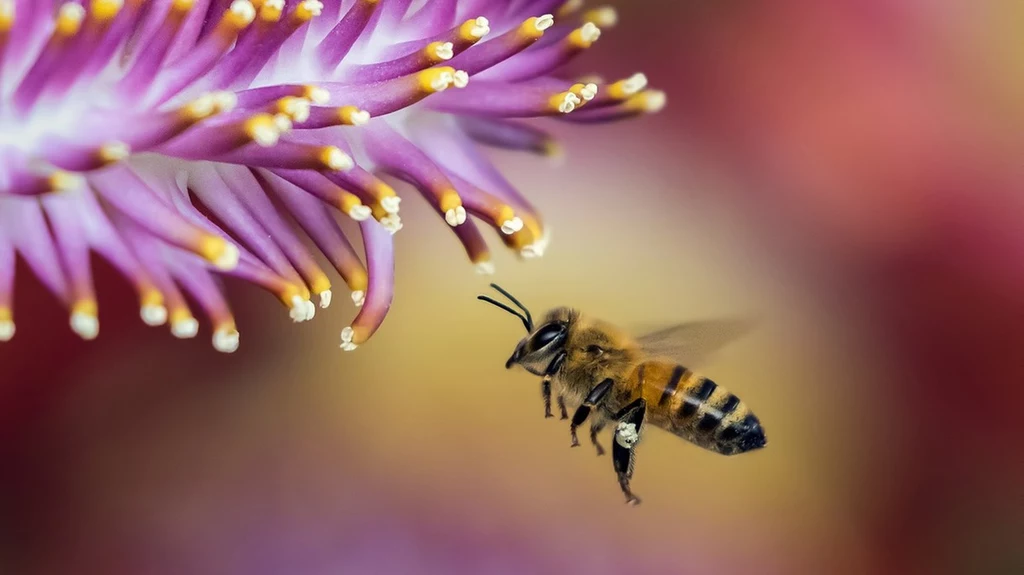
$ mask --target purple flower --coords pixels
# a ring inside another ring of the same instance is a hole
[[[479,273],[494,271],[479,222],[490,225],[505,244],[527,258],[542,255],[548,239],[540,216],[479,152],[480,145],[545,154],[553,150],[550,135],[517,119],[543,117],[586,123],[605,122],[656,111],[665,103],[662,92],[646,90],[643,74],[607,84],[562,79],[557,69],[591,45],[616,18],[611,8],[583,11],[579,0],[78,0],[57,5],[49,0],[0,0],[0,341],[15,335],[12,305],[16,255],[69,308],[71,328],[84,339],[96,338],[100,326],[89,258],[96,253],[119,270],[138,291],[143,322],[153,326],[168,323],[177,338],[195,337],[199,326],[184,298],[188,293],[212,320],[214,347],[228,353],[238,348],[239,335],[216,274],[240,277],[271,292],[288,308],[293,321],[305,321],[332,301],[332,281],[305,246],[303,235],[311,239],[344,281],[359,312],[342,334],[342,349],[353,350],[380,326],[393,298],[393,234],[401,228],[400,197],[382,176],[404,181],[423,195],[458,237]],[[365,251],[365,266],[334,218],[337,211],[358,222]]]

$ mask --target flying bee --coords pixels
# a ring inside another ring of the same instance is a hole
[[[667,431],[702,448],[728,456],[763,448],[768,443],[759,420],[741,399],[712,380],[689,368],[748,329],[746,322],[732,320],[688,322],[637,337],[609,323],[564,306],[549,310],[536,328],[529,310],[500,286],[490,285],[509,299],[518,310],[484,295],[477,297],[520,318],[528,333],[518,344],[506,363],[506,370],[518,364],[530,373],[542,377],[541,387],[546,419],[551,417],[551,396],[555,392],[562,419],[568,419],[568,410],[575,410],[570,425],[571,448],[579,446],[576,430],[590,418],[590,439],[600,457],[605,451],[597,437],[610,421],[615,424],[611,459],[627,504],[638,505],[641,501],[630,489],[635,460],[635,451],[646,423]]]

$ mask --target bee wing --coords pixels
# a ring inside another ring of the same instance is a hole
[[[642,350],[649,355],[670,358],[688,367],[696,367],[706,362],[718,350],[752,330],[757,323],[751,319],[713,319],[688,322],[661,329],[642,336],[637,339]]]

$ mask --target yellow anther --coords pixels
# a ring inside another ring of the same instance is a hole
[[[251,139],[261,146],[271,146],[277,143],[280,133],[277,123],[273,115],[265,113],[261,113],[252,116],[245,121],[243,127],[245,134]]]
[[[14,0],[0,0],[0,33],[4,33],[12,29],[15,21],[16,9]]]
[[[515,212],[512,207],[502,203],[495,212],[494,219],[495,223],[500,227],[505,222],[515,217]]]
[[[529,18],[521,24],[518,30],[520,35],[532,40],[536,40],[543,36],[544,32],[554,24],[554,18],[550,15],[545,15],[540,17],[533,17]]]
[[[62,5],[59,11],[55,31],[57,36],[67,38],[75,35],[79,30],[85,15],[85,11],[82,5],[68,2]]]
[[[323,4],[318,0],[303,0],[296,8],[294,12],[294,18],[300,22],[307,22],[313,18],[321,15],[323,8]]]
[[[627,110],[646,113],[655,113],[660,111],[666,104],[667,100],[665,92],[658,90],[647,90],[630,97],[623,105]]]
[[[72,314],[77,314],[93,318],[98,317],[98,303],[93,299],[88,298],[84,299],[81,299],[74,302],[71,309]]]
[[[432,64],[448,60],[453,56],[451,43],[436,41],[437,42],[432,42],[425,47],[423,52],[428,62]]]
[[[605,6],[589,10],[583,14],[582,19],[585,23],[592,23],[603,29],[614,27],[618,22],[618,15],[616,10],[610,6]]]
[[[265,0],[259,9],[259,19],[264,22],[269,23],[275,23],[279,22],[283,14],[284,6],[283,0]]]
[[[367,112],[355,106],[343,106],[338,109],[338,117],[342,124],[357,126],[365,125],[370,119],[370,114]]]
[[[196,251],[199,255],[211,263],[217,268],[224,271],[229,271],[237,267],[240,255],[237,247],[220,236],[208,233],[204,233],[197,246]]]
[[[174,0],[172,4],[172,10],[180,12],[187,12],[192,9],[194,4],[194,0]]]
[[[465,42],[477,42],[490,31],[488,19],[482,17],[468,20],[461,25],[459,29],[459,39]]]
[[[433,93],[442,91],[448,88],[454,81],[454,77],[455,69],[448,66],[429,68],[418,73],[417,78],[421,91],[429,93]]]
[[[344,213],[349,215],[350,211],[363,205],[359,197],[345,190],[339,188],[339,198],[338,203],[339,209]]]
[[[460,197],[456,191],[452,189],[446,189],[441,192],[439,196],[439,205],[442,212],[446,212],[462,206],[462,202]]]
[[[115,141],[103,145],[99,150],[98,155],[99,159],[105,164],[117,162],[127,158],[131,153],[131,149],[126,143]]]
[[[327,276],[321,270],[316,270],[310,286],[312,293],[318,295],[331,289],[331,283]]]
[[[589,22],[570,33],[566,41],[575,48],[580,49],[585,49],[590,47],[600,36],[600,29],[594,24]]]
[[[91,4],[91,9],[90,13],[93,19],[102,22],[107,22],[115,18],[123,6],[123,0],[93,0]]]
[[[584,0],[566,0],[558,10],[557,9],[556,16],[561,19],[568,16],[579,10],[585,4]]]
[[[84,183],[83,178],[79,175],[61,170],[57,170],[50,174],[48,179],[51,190],[55,192],[63,192],[70,191],[79,187]]]
[[[13,315],[12,310],[8,307],[4,306],[0,306],[0,323],[8,323],[13,322]]]
[[[331,170],[340,171],[350,170],[354,165],[353,159],[339,148],[334,146],[325,146],[319,150],[318,157],[321,163],[327,168]]]
[[[236,31],[244,29],[250,25],[255,19],[258,9],[254,6],[254,2],[244,2],[234,1],[222,17],[222,23]]]
[[[163,306],[165,299],[163,294],[156,288],[152,286],[145,286],[140,288],[140,306],[152,306],[156,307]]]

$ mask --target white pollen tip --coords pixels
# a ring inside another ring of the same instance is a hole
[[[596,24],[604,28],[608,28],[616,26],[618,22],[618,12],[612,7],[607,6],[595,9],[590,14],[590,16]]]
[[[466,71],[462,70],[457,70],[453,75],[453,85],[457,88],[465,88],[468,84],[470,79],[469,75]]]
[[[15,5],[14,0],[0,0],[0,16],[4,17],[5,19],[12,20],[15,14]]]
[[[223,252],[213,263],[219,269],[225,271],[230,271],[235,269],[239,263],[240,255],[239,248],[230,242],[225,244],[225,248]]]
[[[580,98],[571,92],[566,92],[562,101],[558,107],[559,112],[566,114],[570,113],[575,110],[576,106],[581,102]]]
[[[626,93],[631,95],[639,92],[648,86],[648,80],[645,74],[641,73],[637,73],[625,80],[623,88]]]
[[[74,312],[70,318],[70,326],[72,330],[84,340],[93,340],[99,335],[99,322],[97,317],[92,315],[86,314],[79,312]]]
[[[363,110],[358,110],[351,113],[350,117],[350,121],[353,126],[361,126],[365,125],[369,122],[371,118],[371,114],[367,111]]]
[[[340,149],[335,147],[326,154],[326,164],[331,170],[340,171],[344,171],[351,170],[355,165],[354,160]]]
[[[320,0],[305,0],[300,6],[311,14],[316,17],[321,16],[323,11],[324,5]]]
[[[590,83],[585,85],[581,92],[582,99],[589,102],[595,98],[598,92],[598,87],[595,83]]]
[[[315,316],[316,312],[316,305],[310,300],[305,300],[303,305],[304,305],[306,316],[306,321],[312,320]]]
[[[100,152],[103,157],[107,160],[113,162],[122,160],[131,154],[131,149],[129,145],[123,142],[118,141],[114,141],[103,145]]]
[[[345,351],[352,351],[354,350],[359,346],[352,341],[355,334],[353,327],[345,327],[341,332],[340,337],[341,341],[340,348]]]
[[[392,236],[403,228],[403,224],[399,215],[397,214],[390,214],[382,218],[379,221]]]
[[[280,133],[286,133],[292,130],[293,126],[293,123],[291,118],[284,114],[276,114],[273,119],[278,135],[274,137],[274,142],[268,145],[274,145],[279,137]]]
[[[318,87],[313,87],[308,94],[310,100],[317,105],[323,105],[328,103],[330,99],[330,93],[328,90]]]
[[[647,93],[647,97],[645,101],[645,110],[650,113],[654,113],[663,109],[667,102],[667,96],[665,92],[658,90],[652,90]]]
[[[240,342],[240,335],[238,331],[234,329],[219,329],[214,332],[212,339],[212,346],[218,351],[224,353],[232,353],[238,350]]]
[[[471,31],[471,35],[476,38],[482,38],[490,32],[489,20],[485,17],[482,16],[475,19],[474,23],[475,25]]]
[[[69,20],[80,23],[84,18],[86,14],[85,8],[80,4],[72,2],[67,2],[60,7],[59,12],[59,18]]]
[[[356,308],[361,307],[365,302],[365,292],[362,290],[356,290],[351,293],[351,298]]]
[[[241,21],[248,25],[255,19],[257,12],[250,0],[234,0],[229,9],[231,13],[239,17]]]
[[[513,218],[502,223],[501,228],[502,232],[507,235],[511,235],[519,231],[524,227],[524,223],[521,218],[517,217],[513,217]]]
[[[16,327],[13,321],[8,320],[0,321],[0,342],[6,342],[11,340],[14,336],[16,332]],[[2,9],[2,4],[0,4],[0,14],[3,14]]]
[[[445,221],[452,227],[456,227],[465,223],[467,216],[466,209],[462,206],[458,206],[455,208],[450,209],[445,212]]]
[[[454,57],[454,46],[452,42],[444,42],[436,47],[435,52],[436,57],[442,60],[449,60]]]
[[[291,306],[289,310],[289,317],[296,323],[303,322],[308,319],[308,310],[305,304],[305,300],[300,296],[296,295],[291,298]]]
[[[199,324],[195,318],[189,317],[189,318],[176,321],[172,323],[171,330],[173,336],[180,339],[188,339],[193,338],[198,334]]]
[[[586,22],[580,29],[582,39],[587,42],[595,42],[600,38],[601,32],[600,28],[592,22]]]
[[[262,124],[253,125],[251,136],[255,143],[263,147],[269,147],[273,146],[278,142],[281,130],[278,120],[283,115],[278,115],[274,116],[274,125]]]
[[[331,304],[333,295],[331,290],[328,289],[318,294],[319,300],[319,304],[322,309],[327,309]]]
[[[168,316],[167,309],[161,305],[146,304],[140,308],[140,317],[145,324],[152,327],[163,325],[166,323]]]
[[[297,122],[301,123],[305,122],[309,119],[311,108],[311,102],[308,100],[303,98],[299,98],[294,100],[289,101],[286,112]]]
[[[349,209],[348,213],[349,217],[356,221],[364,221],[372,215],[372,211],[369,206],[361,205],[357,205]]]
[[[226,91],[217,91],[210,94],[217,109],[222,113],[228,112],[232,110],[237,106],[238,100],[237,96],[234,92]]]
[[[535,28],[539,31],[544,31],[550,28],[554,25],[554,16],[551,14],[544,14],[536,19],[534,24]]]
[[[445,72],[438,75],[431,83],[431,88],[436,92],[441,92],[447,89],[451,85],[454,80],[453,75],[450,73]]]
[[[477,262],[474,267],[477,274],[482,275],[493,275],[495,272],[495,265],[492,261]]]
[[[639,441],[639,434],[635,424],[626,422],[620,422],[617,426],[615,434],[615,441],[621,446],[628,449],[632,448]]]
[[[401,199],[399,196],[390,196],[384,198],[380,200],[380,204],[386,213],[391,214],[397,214],[399,211]]]

